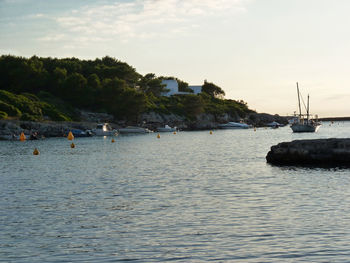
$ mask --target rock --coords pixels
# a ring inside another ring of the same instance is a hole
[[[26,134],[30,134],[34,132],[37,132],[39,136],[50,137],[61,137],[68,134],[71,129],[78,129],[85,130],[92,129],[96,127],[96,123],[84,122],[36,122],[13,120],[0,120],[0,139],[11,139],[13,135],[19,135],[22,131]]]
[[[270,123],[274,121],[284,125],[288,124],[288,119],[284,117],[277,115],[273,115],[265,113],[252,113],[250,114],[249,114],[247,122],[249,123],[247,124],[251,124],[258,127],[263,127]]]
[[[186,123],[185,122],[185,118],[181,116],[173,114],[162,114],[154,112],[146,112],[148,113],[143,113],[139,118],[138,123],[142,123],[143,126],[148,128],[152,130],[156,130],[157,127],[164,127],[166,124],[172,127],[176,126],[177,128],[182,129],[186,129],[187,127]]]
[[[112,122],[114,119],[113,115],[105,113],[98,113],[81,110],[80,113],[80,117],[81,121],[88,122]]]
[[[231,115],[227,113],[224,113],[224,114],[216,116],[216,120],[218,123],[222,123],[233,122],[231,121],[235,122],[239,122],[241,120],[240,116],[236,113],[235,112],[234,116]]]
[[[329,139],[301,140],[297,140],[290,142],[283,142],[271,147],[271,148],[266,157],[268,163],[279,165],[300,165],[329,166],[350,166],[350,138],[344,138],[340,139],[336,138],[331,138]]]
[[[190,130],[191,129],[196,130],[213,129],[217,128],[218,124],[215,120],[215,116],[213,114],[203,113],[196,116],[196,120],[192,122],[189,123]]]

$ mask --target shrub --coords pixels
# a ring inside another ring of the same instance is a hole
[[[9,116],[8,115],[6,112],[0,111],[0,119],[5,119]]]
[[[33,101],[40,101],[40,100],[36,95],[29,93],[22,93],[21,95]]]
[[[20,110],[12,105],[11,105],[0,100],[0,110],[3,112],[7,113],[8,116],[19,117],[20,117],[22,113],[21,112]]]
[[[51,120],[56,121],[71,121],[72,119],[60,112],[56,107],[45,102],[41,102],[41,107],[44,115],[49,117]]]
[[[22,95],[17,95],[10,92],[4,90],[0,90],[0,100],[1,100],[8,104],[12,105],[20,110],[24,113],[25,112],[31,114],[29,115],[42,116],[42,112],[40,108],[40,107],[37,106],[35,102]]]
[[[20,120],[27,121],[38,121],[41,119],[37,116],[31,115],[27,113],[23,113],[23,114],[20,119]]]

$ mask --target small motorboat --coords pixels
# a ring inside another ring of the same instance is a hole
[[[283,125],[275,121],[272,122],[265,125],[268,127],[271,127],[272,129],[276,129],[280,127],[283,127]]]
[[[176,129],[178,128],[174,127],[173,128],[168,125],[163,126],[165,127],[158,127],[157,130],[159,132],[173,132],[178,130]]]
[[[133,126],[126,126],[128,127],[118,129],[118,130],[120,134],[137,133],[148,133],[153,132],[149,130],[149,129],[141,127]]]
[[[114,136],[118,134],[118,131],[111,128],[111,127],[108,123],[105,123],[101,124],[97,124],[96,128],[92,130],[92,133],[97,136]]]
[[[225,124],[219,124],[218,127],[222,129],[247,129],[253,127],[249,125],[244,123],[230,122],[229,122]]]
[[[78,129],[72,129],[71,131],[74,137],[91,137],[93,134],[91,130],[87,130],[85,131]]]

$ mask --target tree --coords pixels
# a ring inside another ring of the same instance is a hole
[[[146,93],[152,93],[153,95],[158,97],[162,95],[163,92],[167,92],[167,89],[166,89],[164,84],[162,84],[162,80],[161,78],[157,78],[154,73],[149,73],[140,79],[139,84],[141,91],[145,92]]]
[[[185,111],[187,116],[193,119],[197,115],[203,112],[204,112],[204,106],[201,96],[195,95],[184,95],[183,98],[184,99],[183,102]]]
[[[69,102],[78,106],[81,106],[86,104],[84,101],[84,96],[85,89],[87,85],[87,81],[84,76],[78,73],[74,73],[70,75],[69,75],[65,81],[64,82],[60,91],[61,98],[68,101]]]
[[[208,94],[213,97],[224,97],[225,95],[225,93],[221,88],[214,84],[209,82],[205,81],[202,87],[202,92],[204,92]]]
[[[178,81],[178,90],[182,92],[186,92],[193,93],[193,90],[189,88],[189,87],[188,83],[181,80],[177,78],[176,79],[177,83]]]
[[[125,81],[117,78],[112,79],[108,79],[104,80],[102,89],[99,96],[100,100],[99,105],[103,106],[105,110],[111,113],[117,118],[122,118],[124,117],[134,119],[145,109],[146,105],[146,97],[144,93],[139,92],[132,88],[128,87]]]

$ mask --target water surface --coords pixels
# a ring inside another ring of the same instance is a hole
[[[74,139],[75,149],[70,149],[70,142],[62,137],[38,141],[14,142],[0,141],[0,262],[166,262],[171,261],[186,262],[347,262],[350,258],[350,169],[329,169],[285,167],[275,167],[266,163],[265,156],[271,146],[283,141],[311,138],[346,137],[350,134],[350,123],[340,122],[332,125],[325,123],[315,134],[293,134],[290,128],[246,130],[215,130],[211,136],[208,131],[195,132],[163,133],[158,140],[155,134],[132,136],[118,136],[115,143],[111,143],[111,139],[99,137]],[[42,153],[38,156],[31,155],[35,146]]]

